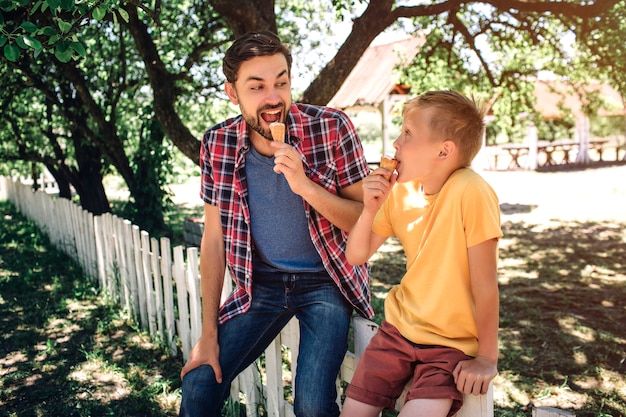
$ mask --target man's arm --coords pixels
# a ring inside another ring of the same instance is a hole
[[[225,272],[225,253],[223,236],[219,210],[217,206],[213,206],[205,203],[204,208],[204,230],[200,250],[200,269],[202,300],[202,335],[190,353],[190,357],[181,372],[181,380],[187,372],[201,365],[210,365],[214,370],[217,380],[221,383],[221,368],[219,362],[219,348],[217,340],[218,332],[218,315]]]
[[[490,382],[497,373],[498,349],[499,307],[499,296],[497,276],[497,248],[498,240],[494,238],[468,248],[471,290],[475,301],[475,311],[478,336],[478,353],[474,359],[460,362],[454,370],[454,375],[459,391],[468,394],[486,394]]]
[[[340,229],[349,232],[360,214],[363,206],[362,202],[363,198],[362,185],[360,181],[340,190],[338,195],[333,194],[320,185],[315,183],[306,176],[300,155],[295,148],[288,144],[272,142],[272,147],[276,148],[275,155],[275,172],[285,175],[292,191],[303,198],[319,213]]]
[[[301,195],[314,209],[327,219],[334,225],[346,232],[350,231],[358,218],[363,206],[362,201],[362,180],[340,190],[338,195],[333,194],[321,186],[309,180],[310,186],[305,193]]]

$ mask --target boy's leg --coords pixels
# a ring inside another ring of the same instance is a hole
[[[399,417],[445,417],[449,414],[453,401],[452,399],[414,399],[416,400],[411,400],[404,404],[398,416]]]
[[[285,297],[284,290],[278,277],[279,285],[254,284],[252,305],[248,311],[234,317],[219,327],[220,364],[223,376],[223,383],[217,384],[213,369],[208,365],[201,366],[189,372],[182,381],[182,399],[179,417],[192,417],[198,416],[209,417],[221,417],[221,409],[230,392],[230,385],[236,376],[256,360],[291,318],[294,314],[285,309],[284,301]]]
[[[382,410],[382,407],[378,407],[360,402],[346,396],[341,413],[341,417],[377,417]]]
[[[301,274],[296,277],[295,283],[288,297],[288,307],[293,308],[299,321],[300,331],[300,339],[295,386],[294,409],[296,416],[315,417],[338,417],[339,407],[336,402],[337,396],[336,380],[347,349],[347,339],[352,309],[341,294],[334,282],[325,274],[314,276],[310,274]]]

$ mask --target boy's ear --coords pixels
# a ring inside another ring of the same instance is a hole
[[[442,142],[439,154],[438,156],[443,159],[447,159],[448,158],[454,154],[456,150],[456,148],[455,143],[450,140],[445,140],[447,141]]]
[[[225,91],[227,95],[231,101],[234,105],[238,105],[239,104],[236,90],[233,84],[234,83],[226,82],[224,86]]]

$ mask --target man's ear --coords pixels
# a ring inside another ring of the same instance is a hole
[[[239,105],[239,103],[236,90],[234,84],[229,82],[226,82],[224,86],[225,91],[227,95],[231,101],[234,105]]]

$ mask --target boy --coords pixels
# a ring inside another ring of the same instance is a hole
[[[483,115],[472,100],[452,91],[432,91],[413,99],[404,105],[402,133],[394,142],[398,171],[390,176],[387,170],[379,168],[364,180],[364,209],[349,235],[346,256],[351,265],[366,262],[388,236],[397,235],[407,256],[407,271],[400,283],[390,291],[385,302],[385,319],[364,353],[347,391],[342,416],[364,417],[377,415],[384,408],[392,408],[409,381],[410,387],[400,416],[452,416],[461,408],[463,394],[484,394],[497,372],[499,304],[497,277],[498,240],[502,236],[498,200],[492,188],[468,166],[481,147],[484,129]]]

